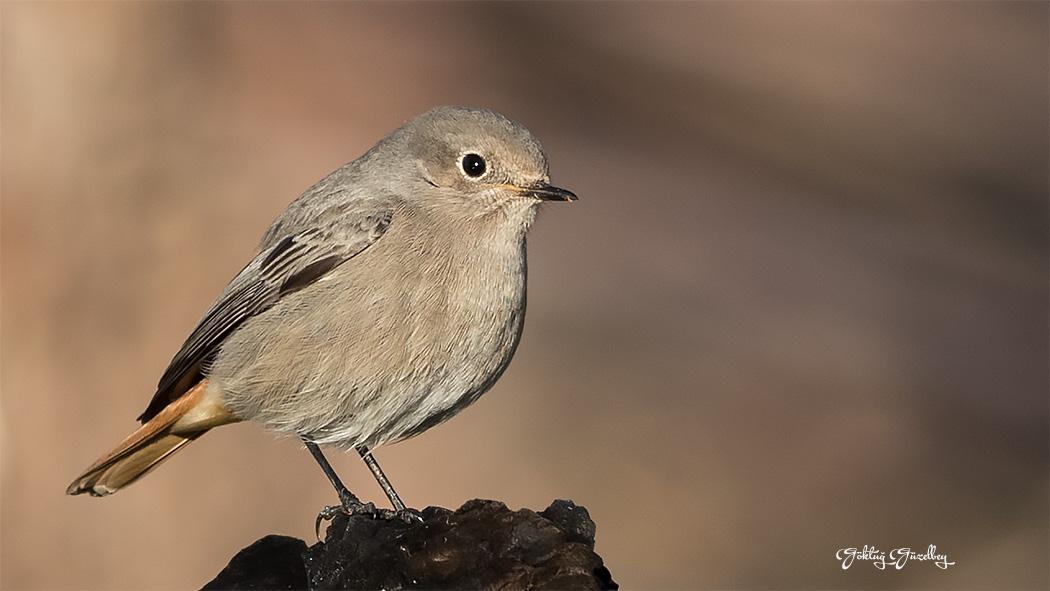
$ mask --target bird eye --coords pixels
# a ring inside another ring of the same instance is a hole
[[[482,176],[486,171],[486,161],[479,155],[474,153],[470,153],[463,156],[460,163],[463,171],[468,177],[475,178]]]

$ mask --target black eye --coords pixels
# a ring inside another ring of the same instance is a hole
[[[476,178],[482,176],[486,170],[486,162],[479,154],[470,153],[462,157],[461,164],[464,173],[469,177]]]

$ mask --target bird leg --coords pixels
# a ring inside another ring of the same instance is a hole
[[[305,438],[301,438],[303,442],[332,484],[336,491],[342,505],[348,515],[353,514],[358,514],[375,513],[375,506],[371,504],[366,505],[359,500],[357,496],[347,489],[333,469],[317,445],[311,441]]]
[[[319,531],[321,522],[330,520],[340,513],[348,516],[359,515],[368,515],[374,518],[391,519],[399,519],[409,523],[422,521],[421,517],[406,509],[383,474],[378,465],[367,450],[359,451],[375,475],[381,486],[395,504],[398,510],[394,510],[376,508],[373,503],[362,503],[342,482],[317,445],[303,436],[301,439],[334,487],[340,500],[340,505],[324,507],[317,517],[315,524],[315,534],[320,540]]]
[[[367,447],[363,445],[355,447],[364,461],[391,502],[396,512],[400,513],[405,511],[406,507],[397,494]]]

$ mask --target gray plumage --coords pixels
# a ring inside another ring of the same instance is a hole
[[[362,450],[409,437],[452,417],[491,387],[507,366],[520,338],[525,312],[526,288],[525,235],[542,200],[574,200],[572,193],[550,186],[546,158],[537,140],[523,127],[491,111],[439,106],[392,133],[359,158],[335,171],[292,202],[265,233],[257,256],[228,284],[171,362],[140,421],[149,422],[190,391],[219,411],[177,420],[175,432],[199,435],[193,428],[243,420],[254,420],[278,432],[298,435],[306,441]]]

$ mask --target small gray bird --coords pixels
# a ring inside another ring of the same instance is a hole
[[[488,390],[507,367],[521,336],[526,302],[526,233],[542,201],[575,201],[574,193],[549,185],[548,163],[539,143],[525,128],[492,111],[440,106],[403,125],[356,160],[334,171],[291,203],[264,234],[258,255],[236,276],[214,302],[168,366],[136,432],[86,470],[67,488],[67,494],[109,495],[138,479],[211,428],[248,419],[302,439],[338,492],[343,511],[376,513],[373,504],[364,504],[343,485],[317,446],[321,443],[358,451],[399,513],[406,510],[369,451],[379,445],[409,438],[452,417]]]

